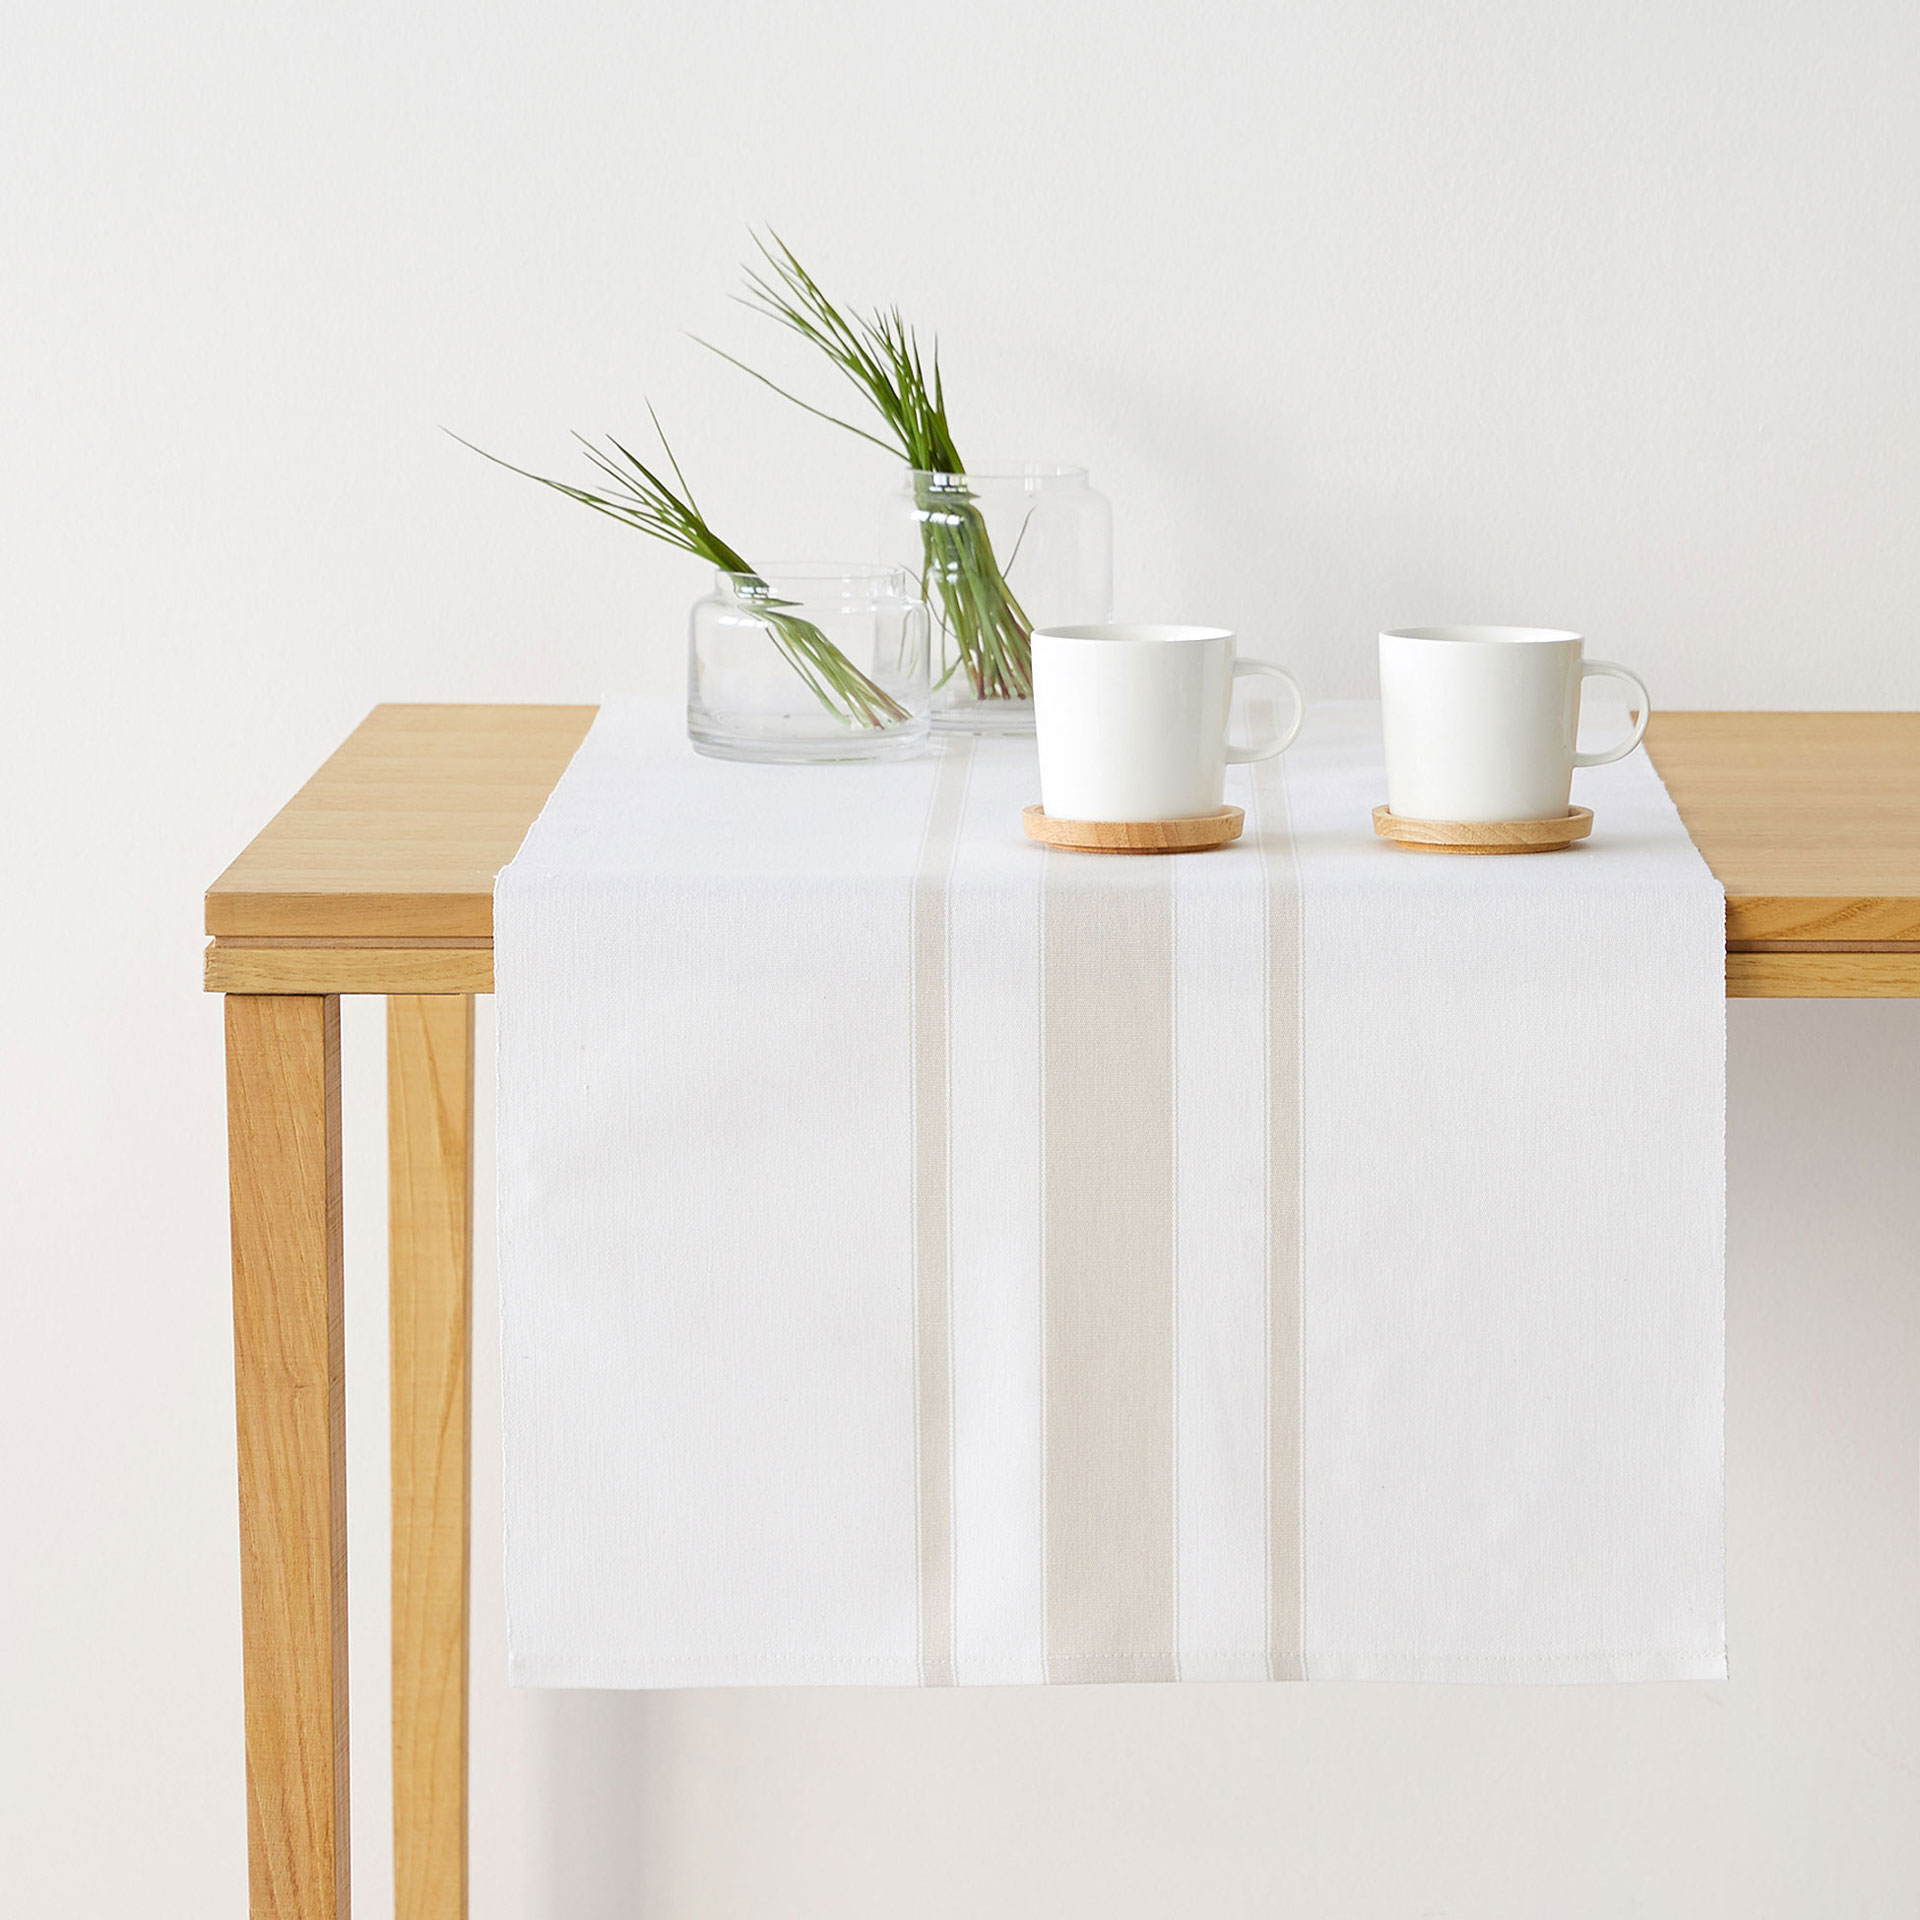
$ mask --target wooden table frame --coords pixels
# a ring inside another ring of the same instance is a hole
[[[380,994],[388,1001],[394,1818],[398,1920],[457,1920],[466,1913],[473,1040],[473,996],[492,991],[492,887],[593,719],[592,707],[379,707],[208,891],[206,988],[225,994],[251,1911],[255,1920],[345,1920],[348,1913],[347,1613],[339,995]],[[1699,847],[1728,892],[1728,994],[1737,997],[1920,997],[1920,715],[1669,714],[1656,717],[1647,745]]]

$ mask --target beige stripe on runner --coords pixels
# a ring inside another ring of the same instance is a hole
[[[1288,813],[1283,759],[1255,762],[1253,776],[1258,842],[1265,875],[1267,1129],[1268,1457],[1267,1537],[1268,1667],[1273,1680],[1304,1680],[1300,1212],[1301,1179],[1300,918],[1298,870]],[[1273,728],[1277,714],[1255,710],[1260,732]]]
[[[1056,1682],[1177,1678],[1175,1455],[1175,1305],[1173,1037],[1173,900],[1171,860],[1047,853],[1042,933],[1046,1578],[1047,1676]]]
[[[949,1685],[954,1683],[951,1352],[949,1011],[948,968],[949,886],[972,760],[971,736],[948,741],[938,768],[912,894],[914,1237],[917,1394],[916,1417],[919,1578],[919,1660],[922,1685]]]

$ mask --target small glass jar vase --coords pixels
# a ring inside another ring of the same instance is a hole
[[[695,605],[690,619],[688,733],[695,750],[714,757],[765,762],[839,762],[903,757],[922,750],[930,728],[928,613],[905,570],[881,563],[823,563],[781,566],[760,574],[718,572],[713,593]]]
[[[1013,734],[1033,732],[1029,634],[1034,627],[1103,621],[1112,613],[1112,531],[1110,503],[1089,485],[1084,468],[1027,463],[952,474],[910,470],[888,505],[882,535],[882,556],[909,571],[924,595],[932,622],[933,726],[939,730]]]

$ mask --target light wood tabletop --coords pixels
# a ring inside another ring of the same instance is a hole
[[[593,719],[591,706],[386,706],[378,707],[213,885],[206,900],[208,990],[255,993],[490,992],[493,876],[512,856]],[[1899,713],[1677,713],[1656,715],[1647,746],[1701,852],[1728,892],[1729,993],[1766,996],[1902,996],[1920,992],[1920,715]]]
[[[374,710],[214,883],[206,897],[208,990],[248,992],[491,992],[492,880],[515,852],[590,726],[595,707],[382,705]]]
[[[339,994],[387,996],[388,1060],[394,1875],[397,1920],[462,1920],[467,1910],[473,996],[492,991],[492,889],[586,732],[596,710],[582,706],[384,706],[376,709],[207,892],[206,987],[225,994],[250,1891],[254,1920],[346,1920],[348,1909],[347,1603]],[[1675,713],[1656,717],[1647,744],[1700,851],[1728,892],[1728,994],[1781,997],[1920,996],[1920,715]]]
[[[1646,746],[1696,845],[1727,892],[1728,994],[1739,997],[1907,997],[1920,995],[1920,714],[1679,712],[1654,716]]]

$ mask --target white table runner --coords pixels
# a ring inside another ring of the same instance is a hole
[[[1020,808],[1039,794],[1031,743],[974,741],[895,767],[800,769],[715,764],[690,752],[677,709],[631,702],[607,707],[495,893],[511,1673],[522,1684],[604,1686],[1187,1679],[1630,1680],[1722,1675],[1721,1460],[1724,1031],[1722,898],[1644,756],[1576,776],[1596,833],[1567,855],[1468,859],[1403,852],[1372,838],[1368,814],[1385,793],[1376,707],[1320,705],[1287,758],[1231,774],[1248,836],[1218,854],[1129,860],[1044,852],[1021,837]]]

